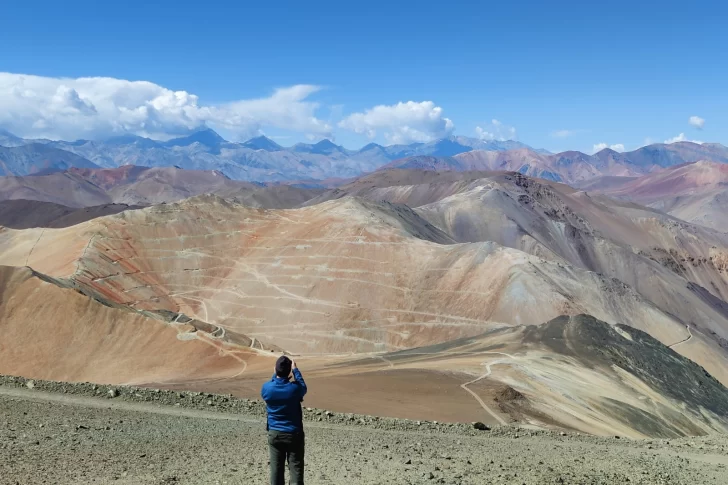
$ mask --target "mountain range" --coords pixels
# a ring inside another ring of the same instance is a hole
[[[545,154],[526,148],[521,148],[503,151],[473,150],[446,157],[430,156],[413,156],[393,161],[379,169],[384,170],[395,168],[406,169],[419,169],[439,171],[471,171],[496,170],[515,171],[525,175],[576,185],[584,184],[602,177],[636,177],[662,170],[673,166],[705,160],[722,164],[728,163],[728,147],[718,144],[700,144],[689,142],[680,142],[669,144],[657,144],[646,146],[630,152],[621,153],[610,149],[603,149],[592,156],[575,150],[554,154]]]
[[[511,142],[486,143],[455,137],[424,144],[348,150],[328,140],[285,148],[262,136],[237,145],[207,130],[164,142],[129,136],[98,142],[28,141],[3,132],[2,169],[25,174],[0,178],[0,328],[11,352],[0,353],[0,372],[35,378],[139,385],[258,397],[260,380],[269,377],[271,358],[284,351],[306,364],[308,382],[318,391],[306,401],[341,413],[390,414],[412,419],[479,421],[491,425],[514,423],[608,435],[672,437],[728,431],[728,197],[728,148],[715,144],[680,143],[651,145],[625,154],[606,149],[592,155],[574,151],[550,154]],[[239,154],[247,156],[246,174],[258,181],[238,180],[224,170],[240,170]],[[190,354],[197,360],[191,369],[179,365]],[[395,412],[386,404],[395,399],[401,404]],[[355,390],[373,389],[368,400]]]
[[[612,197],[631,201],[657,209],[686,221],[710,227],[722,231],[728,231],[728,164],[710,162],[702,161],[675,166],[636,178],[628,177],[613,177],[596,179],[581,188],[594,193],[600,193]]]
[[[70,167],[89,167],[114,168],[125,165],[135,165],[149,167],[178,167],[190,170],[216,170],[233,179],[255,181],[317,180],[335,177],[350,178],[376,169],[396,159],[417,155],[450,156],[473,150],[501,151],[528,147],[518,141],[484,141],[472,138],[454,136],[427,143],[385,146],[372,143],[358,150],[349,150],[326,139],[314,144],[299,143],[291,147],[283,147],[265,136],[259,136],[242,143],[228,142],[211,129],[205,129],[187,136],[166,141],[159,141],[132,135],[119,136],[101,141],[80,140],[72,141],[26,140],[5,131],[0,134],[0,175],[29,175],[51,171],[62,171]]]
[[[177,167],[189,170],[220,172],[230,179],[260,182],[292,182],[312,186],[318,181],[328,179],[352,179],[362,174],[389,168],[468,171],[497,170],[516,171],[526,175],[577,185],[602,177],[636,177],[674,166],[704,160],[719,163],[728,163],[728,148],[720,144],[684,142],[648,145],[633,151],[621,153],[606,148],[592,155],[574,150],[553,154],[545,150],[534,149],[518,141],[486,141],[460,136],[453,136],[426,143],[384,146],[372,143],[357,150],[349,150],[326,139],[313,144],[300,143],[286,148],[264,136],[259,136],[242,143],[229,142],[212,130],[206,129],[164,142],[132,135],[125,135],[100,141],[80,140],[72,141],[26,140],[6,131],[0,132],[0,174],[21,176],[63,171],[69,168],[115,168],[127,165],[147,167]]]
[[[285,208],[300,204],[322,191],[314,189],[307,190],[292,186],[276,186],[268,187],[260,184],[230,179],[220,172],[184,170],[176,167],[143,167],[128,165],[111,169],[95,169],[71,168],[67,171],[20,177],[0,177],[0,201],[14,201],[21,200],[47,202],[69,208],[84,208],[114,204],[141,206],[172,202],[199,195],[211,193],[238,201],[252,207]]]
[[[392,169],[378,171],[325,191],[302,191],[308,199],[288,209],[267,209],[213,195],[201,195],[176,202],[117,212],[117,207],[98,208],[87,218],[79,212],[52,208],[76,224],[46,230],[49,220],[8,212],[16,229],[0,228],[0,274],[5,279],[1,326],[11,352],[0,356],[0,371],[35,378],[134,384],[258,397],[260,380],[268,377],[276,349],[284,349],[307,367],[307,381],[316,391],[307,402],[341,413],[395,414],[412,419],[480,421],[493,425],[517,422],[541,428],[560,428],[607,435],[676,437],[728,430],[728,235],[645,207],[514,172],[472,172]],[[161,170],[176,188],[187,172],[177,169],[127,167],[121,169],[79,170],[22,179],[74,175],[109,194]],[[262,187],[203,172],[188,176],[221,180],[219,190],[291,190],[283,186]],[[193,368],[180,367],[180,355],[195,354]],[[401,405],[394,411],[386,404],[396,398]],[[355,390],[372,389],[366,400]],[[213,346],[213,356],[201,344]]]
[[[99,168],[99,166],[85,158],[69,151],[56,148],[52,146],[36,143],[31,143],[26,145],[13,147],[6,147],[0,146],[0,175],[27,175],[63,171],[73,167],[80,168]]]

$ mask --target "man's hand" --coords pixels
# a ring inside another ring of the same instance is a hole
[[[297,365],[295,361],[296,360],[291,360],[292,368],[293,369],[297,369]]]

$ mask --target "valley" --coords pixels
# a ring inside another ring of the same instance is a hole
[[[32,224],[0,230],[0,265],[4,265],[3,326],[10,343],[0,360],[1,373],[32,378],[204,391],[256,398],[276,354],[289,352],[307,369],[307,381],[318,391],[307,398],[313,406],[353,413],[445,422],[481,422],[634,437],[676,437],[726,431],[728,412],[721,405],[728,381],[728,282],[723,263],[728,251],[727,235],[644,207],[513,172],[468,172],[394,169],[379,171],[331,189],[235,186],[231,192],[136,208],[129,207],[116,214],[93,213],[74,224]],[[107,171],[83,175],[95,186],[111,194],[120,182]],[[255,206],[248,194],[270,193]],[[52,315],[69,315],[62,324]],[[155,176],[156,184],[175,185]]]

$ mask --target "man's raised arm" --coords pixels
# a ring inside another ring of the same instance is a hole
[[[299,387],[301,400],[307,392],[307,387],[300,371],[297,367],[296,361],[292,361],[292,372],[296,383]]]

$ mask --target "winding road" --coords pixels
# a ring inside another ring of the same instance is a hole
[[[468,386],[488,377],[492,374],[492,366],[494,365],[504,363],[500,360],[496,360],[495,362],[484,362],[483,364],[486,368],[486,373],[477,378],[462,384],[460,387],[473,396],[483,409],[487,412],[501,425],[507,425],[506,421],[492,410],[480,397],[479,395],[467,387]],[[498,352],[485,351],[481,353],[502,355],[514,360],[516,358],[509,354]]]
[[[507,422],[487,405],[477,393],[467,387],[492,375],[492,365],[507,363],[501,359],[491,362],[485,362],[481,363],[487,368],[485,374],[465,383],[461,384],[460,387],[471,395],[485,411],[489,414],[501,425],[507,425]],[[473,352],[471,354],[491,354],[504,356],[512,360],[516,360],[516,357],[506,353],[487,351]],[[380,355],[373,355],[371,359],[380,359],[386,364],[388,369],[394,368],[394,363],[385,357]],[[408,353],[408,355],[433,355],[429,353]],[[454,352],[455,355],[470,354],[472,352]]]
[[[692,339],[693,335],[692,336],[691,328],[688,326],[686,326],[689,335],[687,338],[676,343],[668,346],[668,347],[672,349],[678,345],[685,343]]]

